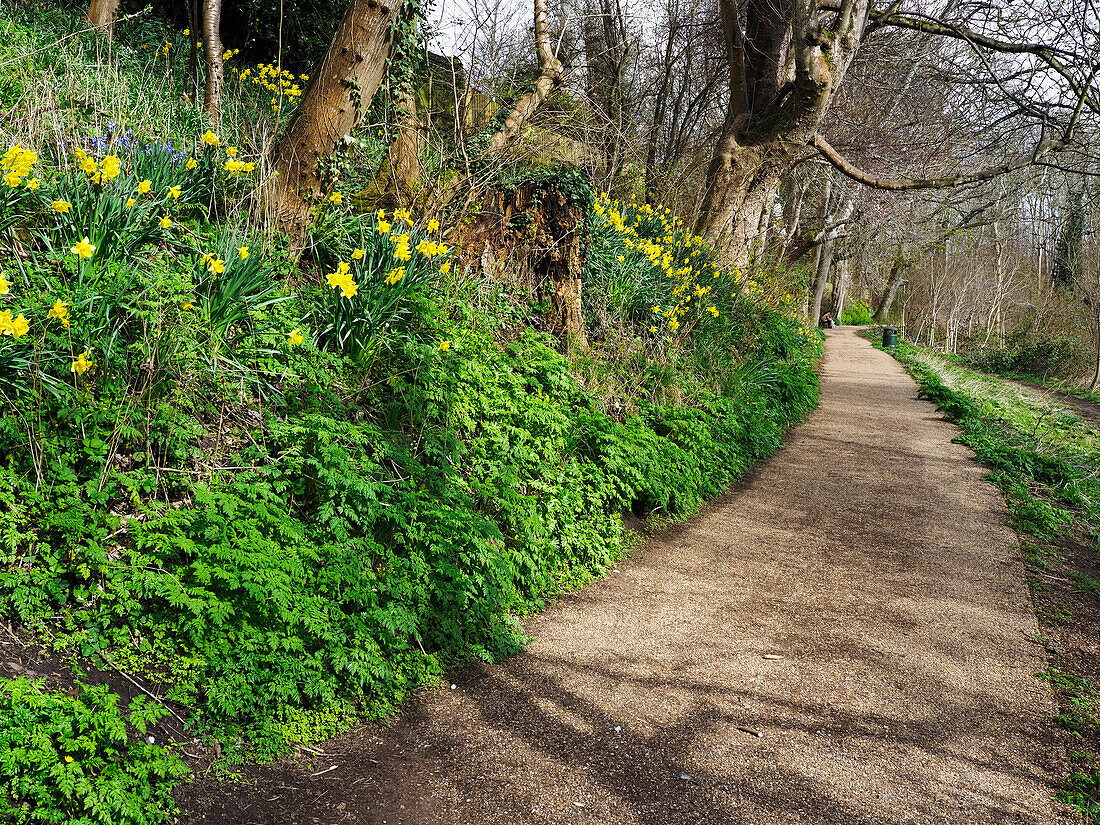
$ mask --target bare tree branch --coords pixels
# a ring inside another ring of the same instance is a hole
[[[906,178],[891,180],[877,178],[851,164],[832,147],[820,134],[814,136],[811,143],[832,165],[849,178],[872,188],[894,191],[947,188],[990,180],[1013,171],[1035,164],[1041,158],[1067,146],[1066,140],[1044,141],[1031,152],[1004,163],[989,167],[978,172],[930,179],[912,179]]]

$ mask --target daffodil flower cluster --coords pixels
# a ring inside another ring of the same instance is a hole
[[[593,210],[598,222],[610,228],[618,237],[626,252],[616,258],[620,265],[635,269],[642,267],[652,270],[658,283],[657,294],[665,299],[653,307],[648,329],[653,334],[685,331],[705,314],[718,319],[720,312],[716,304],[708,299],[717,280],[727,273],[719,268],[714,261],[714,254],[703,238],[688,231],[681,220],[665,208],[635,202],[623,203],[604,194],[595,199]]]
[[[303,91],[297,81],[308,81],[309,77],[305,74],[296,76],[292,73],[275,65],[260,63],[254,67],[250,67],[240,70],[234,67],[230,70],[236,75],[242,84],[250,83],[272,93],[270,103],[272,110],[278,110],[281,104],[288,107],[296,105],[300,101]],[[228,57],[235,56],[235,52]]]
[[[3,184],[10,188],[18,188],[31,173],[33,167],[37,161],[37,155],[34,151],[24,148],[19,144],[15,144],[6,151],[0,159],[0,170],[3,174]],[[38,180],[31,177],[27,182],[27,188],[33,190],[38,188]]]
[[[13,341],[24,337],[29,333],[31,326],[30,321],[24,312],[14,313],[10,310],[1,310],[0,315],[0,341],[9,336]],[[70,327],[72,318],[68,303],[57,298],[45,315],[46,323],[56,321],[67,331]],[[70,371],[80,377],[97,365],[91,359],[91,350],[87,346],[83,352],[72,361]],[[0,274],[0,295],[8,295],[12,284],[4,275]]]
[[[227,146],[225,150],[226,160],[221,163],[221,169],[233,175],[237,175],[243,172],[250,173],[256,168],[254,163],[240,160],[238,156],[239,152],[236,146]],[[207,130],[200,138],[201,142],[212,149],[221,145],[221,140],[217,134],[211,130]],[[192,157],[186,165],[189,170],[197,167],[197,161]]]
[[[338,263],[336,271],[327,275],[328,285],[334,289],[340,288],[342,297],[347,298],[354,297],[358,291],[358,286],[350,272],[350,264],[342,261]]]
[[[387,329],[393,329],[409,312],[406,296],[426,283],[433,274],[445,274],[450,270],[452,250],[448,245],[417,228],[412,215],[407,209],[399,209],[390,214],[381,209],[362,223],[359,238],[348,237],[356,246],[335,264],[335,270],[324,275],[331,294],[322,316],[328,320],[317,329],[318,345],[353,353],[365,351],[371,340],[386,334]],[[438,220],[427,221],[428,233],[439,231]]]
[[[90,359],[90,349],[86,348],[72,363],[69,370],[76,375],[83,375],[90,370],[96,368],[96,363]]]
[[[29,330],[29,323],[25,316],[21,313],[13,318],[12,314],[9,310],[0,311],[0,336],[10,336],[17,339],[26,334]]]
[[[222,275],[225,271],[226,261],[211,254],[204,254],[200,259],[200,265],[207,268],[211,275]]]

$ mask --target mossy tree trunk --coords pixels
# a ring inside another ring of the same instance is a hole
[[[905,282],[904,275],[909,262],[899,253],[892,266],[885,291],[873,315],[873,322],[881,324],[886,320],[900,289]]]
[[[295,235],[299,233],[313,204],[322,194],[323,183],[319,163],[333,154],[360,121],[381,83],[393,40],[393,26],[404,0],[353,0],[340,23],[321,65],[293,116],[285,134],[273,149],[273,164],[277,174],[264,193],[265,202],[283,228]]]
[[[718,0],[729,82],[725,119],[708,168],[703,204],[695,229],[715,245],[728,251],[735,263],[745,264],[764,209],[769,208],[780,178],[792,163],[792,147],[804,147],[814,138],[842,77],[857,51],[868,14],[868,0],[843,0],[834,14],[824,15],[815,0],[792,0],[784,4],[770,0]]]
[[[477,219],[464,235],[462,243],[465,249],[481,249],[480,262],[485,276],[526,294],[533,304],[544,304],[548,311],[532,320],[560,340],[565,351],[587,349],[588,344],[582,307],[582,275],[585,252],[584,237],[584,209],[550,186],[527,182],[512,190],[498,190],[488,197]]]
[[[420,157],[424,127],[418,116],[415,93],[406,89],[400,89],[395,95],[395,101],[400,112],[397,135],[388,150],[386,168],[388,178],[387,185],[392,191],[396,200],[403,204],[410,204],[420,183],[422,171]]]

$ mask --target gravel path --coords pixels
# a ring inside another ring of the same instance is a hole
[[[650,541],[608,578],[562,600],[528,623],[530,651],[501,665],[467,668],[445,690],[423,694],[388,730],[360,729],[324,745],[324,755],[278,764],[255,775],[256,789],[197,795],[184,822],[353,822],[373,825],[607,823],[628,825],[850,823],[1053,823],[1069,821],[1051,800],[1059,750],[1049,724],[1054,705],[1035,673],[1045,667],[1039,647],[1028,640],[1038,629],[1001,499],[964,448],[950,443],[957,430],[917,397],[915,385],[891,358],[843,328],[830,333],[822,374],[821,407],[793,432],[787,447],[699,517]]]

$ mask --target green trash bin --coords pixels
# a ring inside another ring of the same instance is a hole
[[[887,326],[883,328],[883,347],[893,347],[897,345],[899,341],[899,333],[897,327]]]

